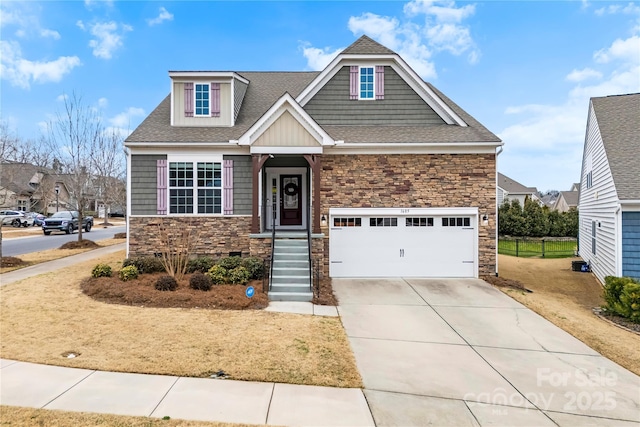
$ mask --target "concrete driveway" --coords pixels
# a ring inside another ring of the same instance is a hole
[[[408,426],[444,425],[467,426],[489,425],[520,426],[603,426],[638,425],[640,421],[640,378],[599,354],[578,340],[483,281],[475,279],[333,279],[333,288],[339,300],[339,311],[364,382],[365,394],[377,426],[397,425]]]

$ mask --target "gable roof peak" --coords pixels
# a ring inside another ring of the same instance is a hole
[[[378,55],[376,54],[387,55],[395,55],[396,53],[379,43],[375,41],[366,35],[364,35],[359,38],[353,43],[342,51],[342,54],[360,54],[364,55],[371,54]]]

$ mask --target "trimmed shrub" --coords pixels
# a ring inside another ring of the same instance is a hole
[[[605,285],[604,296],[606,303],[606,308],[612,312],[626,318],[635,323],[640,323],[640,282],[628,277],[619,278],[610,276],[605,277]]]
[[[112,268],[107,264],[98,264],[93,268],[92,273],[92,277],[111,277],[112,275]]]
[[[163,275],[158,278],[155,285],[155,288],[160,291],[175,291],[178,285],[176,280],[173,276]]]
[[[138,270],[139,274],[147,274],[159,272],[165,272],[165,269],[161,262],[160,258],[154,257],[137,257],[133,258],[128,258],[123,261],[123,267],[126,267],[130,265],[134,265]]]
[[[204,273],[208,272],[211,267],[215,264],[215,260],[209,257],[199,257],[194,259],[190,259],[188,263],[187,270],[190,273],[199,272]]]
[[[206,275],[199,271],[193,273],[190,279],[190,286],[192,289],[204,291],[209,291],[212,286],[212,281],[210,277]]]
[[[605,300],[607,309],[611,311],[615,311],[615,305],[619,303],[621,294],[625,284],[632,280],[628,278],[621,278],[613,276],[606,276],[605,279],[604,294],[603,296]]]
[[[262,279],[264,275],[264,267],[263,260],[257,257],[250,257],[242,259],[241,266],[247,269],[250,276],[250,280],[255,280]]]
[[[231,257],[228,257],[220,259],[216,264],[220,266],[227,270],[231,270],[240,266],[242,261],[243,260],[239,257],[235,256]]]
[[[131,265],[124,267],[120,270],[119,275],[120,280],[125,281],[136,279],[139,275],[137,267],[134,265]]]
[[[228,273],[227,269],[226,269],[219,265],[213,265],[206,274],[211,280],[213,285],[219,285],[227,283],[227,277]]]
[[[234,284],[246,285],[250,279],[250,273],[245,267],[239,266],[228,271],[228,282]]]

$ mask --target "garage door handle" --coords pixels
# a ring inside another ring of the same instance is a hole
[[[404,249],[400,249],[400,257],[404,257]]]

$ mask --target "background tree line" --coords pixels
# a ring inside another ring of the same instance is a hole
[[[541,207],[538,203],[527,198],[523,208],[518,200],[505,201],[499,208],[498,213],[498,231],[501,236],[507,235],[521,237],[577,237],[578,233],[578,213],[577,209],[573,208],[566,212],[561,212],[549,209],[547,206]]]

